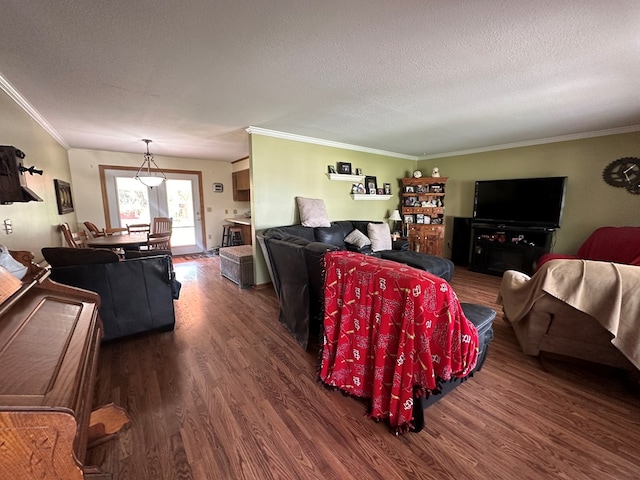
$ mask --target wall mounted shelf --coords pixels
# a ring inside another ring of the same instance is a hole
[[[351,194],[353,200],[388,200],[393,197],[391,196],[393,195],[363,194]]]
[[[331,180],[340,181],[346,181],[354,183],[361,183],[364,177],[365,176],[359,175],[352,175],[332,173],[326,173],[327,177]]]

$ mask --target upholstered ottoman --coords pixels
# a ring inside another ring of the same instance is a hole
[[[221,275],[227,278],[240,286],[240,288],[245,288],[253,285],[253,258],[251,245],[243,245],[230,247],[220,248],[219,252],[220,260],[220,269]]]
[[[441,257],[433,255],[411,251],[406,251],[387,250],[379,252],[381,258],[394,261],[399,263],[403,263],[412,267],[424,270],[448,281],[452,278],[454,270],[454,265],[451,260]]]
[[[448,393],[455,389],[476,372],[480,370],[485,362],[487,355],[489,344],[493,339],[493,330],[492,325],[496,315],[496,311],[491,308],[481,305],[461,302],[461,306],[466,318],[476,327],[478,334],[478,356],[476,366],[469,376],[464,379],[454,378],[447,382],[442,382],[440,392],[432,394],[426,397],[420,397],[419,401],[415,403],[413,412],[416,432],[420,431],[424,425],[424,414],[423,410],[435,403]]]

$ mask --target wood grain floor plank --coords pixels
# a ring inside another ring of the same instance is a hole
[[[176,303],[176,331],[142,335],[102,345],[95,401],[96,406],[113,401],[126,408],[133,421],[117,438],[88,451],[88,461],[113,474],[113,480],[313,479],[470,479],[586,479],[637,480],[640,476],[640,402],[614,372],[550,358],[538,359],[522,354],[509,323],[505,322],[496,300],[500,279],[457,267],[451,284],[460,300],[490,306],[498,312],[487,362],[480,372],[427,410],[423,432],[395,437],[384,423],[377,423],[367,417],[365,403],[326,388],[317,381],[318,351],[303,351],[278,321],[278,301],[272,289],[241,289],[220,275],[218,257],[191,259],[175,258],[175,270],[183,285],[180,298]]]

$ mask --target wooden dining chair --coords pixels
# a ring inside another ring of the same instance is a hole
[[[124,227],[112,227],[108,228],[105,228],[105,232],[107,236],[113,235],[117,235],[125,233],[128,233],[128,228]]]
[[[149,233],[147,247],[150,250],[171,250],[171,246],[170,241],[172,233],[172,217],[154,217],[152,229],[151,233]]]
[[[104,228],[100,229],[92,222],[87,221],[83,223],[87,229],[92,237],[95,238],[128,232],[128,230],[126,227]]]
[[[146,234],[151,233],[151,229],[150,224],[130,224],[132,225],[127,225],[127,230],[129,234],[133,234],[137,233]]]
[[[172,217],[154,217],[153,222],[153,227],[151,233],[157,234],[162,233],[172,233]]]
[[[148,236],[148,241],[146,246],[148,250],[171,250],[170,240],[171,240],[171,232],[165,232],[163,233],[150,233]]]
[[[106,235],[105,229],[100,229],[93,223],[89,221],[85,221],[84,224],[87,229],[92,237],[95,238],[101,237]]]
[[[65,222],[61,224],[60,223],[59,228],[63,234],[63,236],[69,247],[74,248],[85,248],[88,237],[85,231],[76,232],[72,232],[68,223]]]

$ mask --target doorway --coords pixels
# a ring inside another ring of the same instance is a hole
[[[107,227],[125,227],[132,224],[151,223],[154,217],[173,217],[171,242],[172,252],[177,255],[199,253],[205,250],[201,195],[201,172],[183,171],[163,171],[168,179],[159,186],[151,188],[134,179],[132,173],[135,169],[124,167],[100,166],[103,195],[106,199],[105,203]]]

